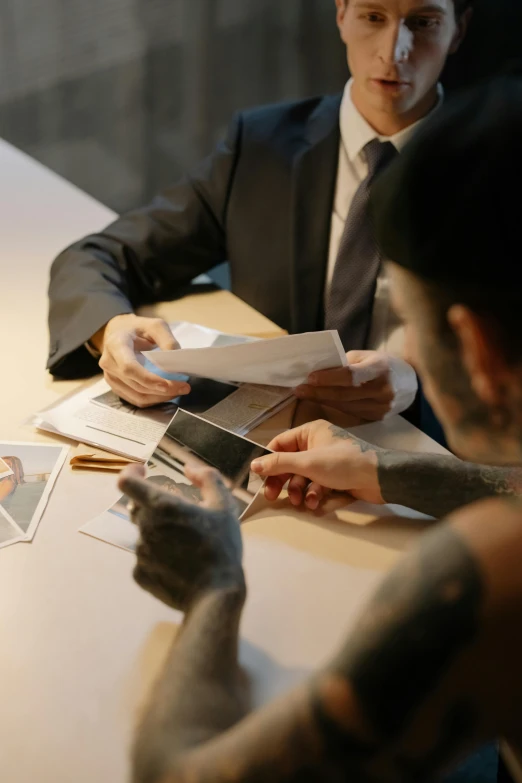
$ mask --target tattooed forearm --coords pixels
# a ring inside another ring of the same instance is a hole
[[[474,558],[458,534],[447,524],[422,537],[418,550],[386,578],[353,632],[352,636],[333,668],[342,671],[349,671],[356,691],[378,735],[390,741],[402,732],[419,705],[434,688],[459,650],[474,640],[479,627],[479,615],[483,594],[482,581]]]
[[[464,462],[453,456],[384,450],[378,452],[378,476],[381,493],[385,502],[403,505],[438,518],[445,516],[458,508],[484,498],[496,496],[517,496],[522,494],[522,470],[515,468],[498,468]]]
[[[248,710],[248,690],[246,680],[238,664],[238,644],[239,622],[245,598],[244,587],[234,589],[218,590],[207,593],[189,612],[180,633],[169,654],[163,674],[153,692],[149,707],[139,728],[133,751],[134,783],[156,783],[170,770],[179,756],[191,748],[207,741],[224,731],[241,719]]]
[[[468,745],[481,739],[482,713],[454,673],[461,655],[472,649],[480,633],[485,590],[478,564],[460,536],[445,524],[428,535],[421,546],[388,577],[365,611],[339,655],[306,685],[242,721],[218,740],[179,756],[163,783],[341,783],[349,779],[365,783],[419,783],[433,778]]]
[[[462,651],[470,647],[478,637],[485,590],[477,561],[462,538],[447,524],[423,538],[419,549],[386,579],[358,623],[344,649],[330,669],[350,683],[367,726],[366,743],[359,741],[358,756],[364,760],[367,773],[373,768],[381,770],[378,780],[422,781],[432,776],[475,734],[479,717],[472,701],[463,696],[448,703],[430,730],[431,741],[420,754],[410,746],[410,737],[415,736],[415,723],[421,723],[420,712],[440,686]],[[324,720],[332,722],[332,707],[327,698],[317,707]],[[326,734],[334,741],[336,734],[332,725]],[[355,752],[348,744],[350,756]]]
[[[352,434],[347,430],[341,428],[335,425],[331,425],[329,429],[333,437],[337,439],[351,441],[357,445],[363,453],[368,452],[381,452],[386,450],[372,444],[371,444]]]
[[[484,498],[498,496],[522,497],[522,468],[497,468],[465,462],[451,455],[427,454],[386,449],[371,444],[332,424],[329,429],[335,439],[349,441],[358,447],[362,453],[373,452],[377,458],[377,479],[380,492],[385,502],[406,506],[435,517],[443,517],[460,507]],[[353,466],[348,462],[348,470]]]

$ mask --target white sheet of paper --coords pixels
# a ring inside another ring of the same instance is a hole
[[[223,346],[257,341],[258,338],[229,334],[194,323],[184,321],[180,322],[174,322],[169,324],[172,333],[179,343],[182,349],[193,349],[204,348],[214,346]]]
[[[390,410],[385,414],[385,418],[389,418],[404,411],[413,404],[418,390],[418,383],[416,374],[412,366],[399,357],[389,356],[388,360],[390,369],[390,381],[394,395]],[[353,363],[350,367],[352,374],[352,384],[358,387],[375,379],[379,374],[379,366],[361,366]]]
[[[38,428],[59,433],[80,442],[99,446],[109,451],[143,461],[148,458],[161,438],[167,426],[143,417],[133,416],[90,403],[92,398],[110,390],[109,386],[102,380],[59,403],[55,406],[40,413],[35,423]]]
[[[291,388],[305,382],[310,373],[319,370],[343,367],[347,365],[346,355],[337,331],[320,331],[221,347],[216,347],[170,351],[151,351],[143,352],[145,357],[162,370],[171,373],[182,373],[221,380],[290,387]]]

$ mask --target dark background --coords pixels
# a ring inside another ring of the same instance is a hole
[[[235,110],[258,104],[341,90],[347,78],[345,55],[336,30],[334,0],[0,0],[0,135],[119,212],[143,202],[211,149]],[[482,77],[521,51],[522,0],[477,0],[477,10],[469,41],[451,65],[446,80],[448,90]]]

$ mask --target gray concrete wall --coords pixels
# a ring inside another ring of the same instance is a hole
[[[336,34],[334,0],[0,0],[0,135],[26,151],[118,212],[139,204],[209,151],[237,108],[341,89],[346,75],[345,56]]]

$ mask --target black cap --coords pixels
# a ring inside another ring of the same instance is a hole
[[[516,74],[500,77],[456,97],[433,113],[372,187],[371,204],[377,240],[385,258],[406,268],[425,279],[442,283],[467,283],[499,289],[522,286],[522,76]]]

